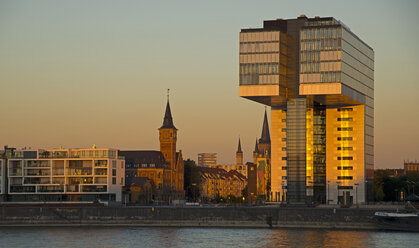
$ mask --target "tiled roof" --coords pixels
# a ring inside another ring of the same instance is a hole
[[[164,168],[168,166],[168,164],[165,159],[163,154],[159,151],[119,151],[119,155],[125,157],[125,161],[126,165],[140,164],[140,168],[142,164],[147,164],[147,167],[152,167],[149,165],[154,164],[154,168]]]
[[[232,178],[236,178],[243,181],[247,180],[246,177],[239,172],[235,170],[231,170],[228,172],[225,170],[220,168],[200,167],[201,173],[201,175],[205,178],[211,178],[213,179],[218,178],[223,179]]]

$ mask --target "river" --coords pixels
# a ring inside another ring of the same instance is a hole
[[[138,247],[203,247],[208,248],[217,247],[343,247],[419,247],[419,233],[393,232],[357,231],[336,230],[262,229],[240,228],[158,228],[130,227],[31,227],[1,227],[0,232],[0,247],[15,247],[34,248],[38,247],[47,248],[82,247],[110,247],[115,248]]]

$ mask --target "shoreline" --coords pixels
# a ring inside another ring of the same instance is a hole
[[[398,231],[419,232],[414,228],[401,225],[383,225],[374,218],[375,211],[387,211],[381,208],[374,209],[356,208],[310,208],[250,207],[243,206],[237,207],[158,207],[154,206],[128,207],[76,207],[72,206],[60,207],[45,206],[41,207],[0,207],[0,227],[167,227],[186,228],[191,227],[214,228],[240,228],[307,229],[369,230],[374,231]],[[389,212],[395,209],[388,209]]]

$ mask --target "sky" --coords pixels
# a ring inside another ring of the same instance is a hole
[[[261,28],[264,20],[295,18],[302,14],[312,17],[317,16],[332,16],[342,21],[375,51],[375,168],[401,168],[404,160],[419,160],[419,84],[416,73],[419,67],[419,15],[419,1],[181,1],[44,1],[0,1],[0,144],[21,148],[88,147],[92,146],[125,149],[159,150],[158,129],[162,124],[166,101],[166,91],[170,87],[170,102],[175,126],[179,129],[177,147],[182,150],[185,158],[197,159],[197,154],[203,152],[218,152],[218,163],[234,163],[238,140],[240,136],[245,161],[251,161],[255,141],[261,134],[264,105],[238,97],[238,36],[241,28]]]

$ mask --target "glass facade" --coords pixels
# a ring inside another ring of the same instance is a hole
[[[282,34],[279,32],[249,32],[240,34],[240,56],[239,79],[240,85],[279,84],[286,81],[287,48],[286,35]]]
[[[246,89],[246,95],[240,95],[251,100],[271,106],[272,138],[272,191],[274,196],[282,195],[278,200],[286,199],[288,203],[317,202],[315,203],[346,204],[367,202],[373,200],[374,144],[374,51],[341,22],[333,18],[309,18],[302,16],[296,19],[264,21],[264,28],[242,30],[240,34],[240,64],[239,73],[240,89]],[[280,85],[278,93],[263,85]],[[255,88],[243,88],[250,85]],[[357,187],[357,194],[353,191]]]
[[[286,153],[287,167],[287,198],[289,202],[298,204],[299,203],[306,203],[306,124],[306,99],[302,98],[287,102],[287,127],[286,131],[287,139],[287,149]]]

